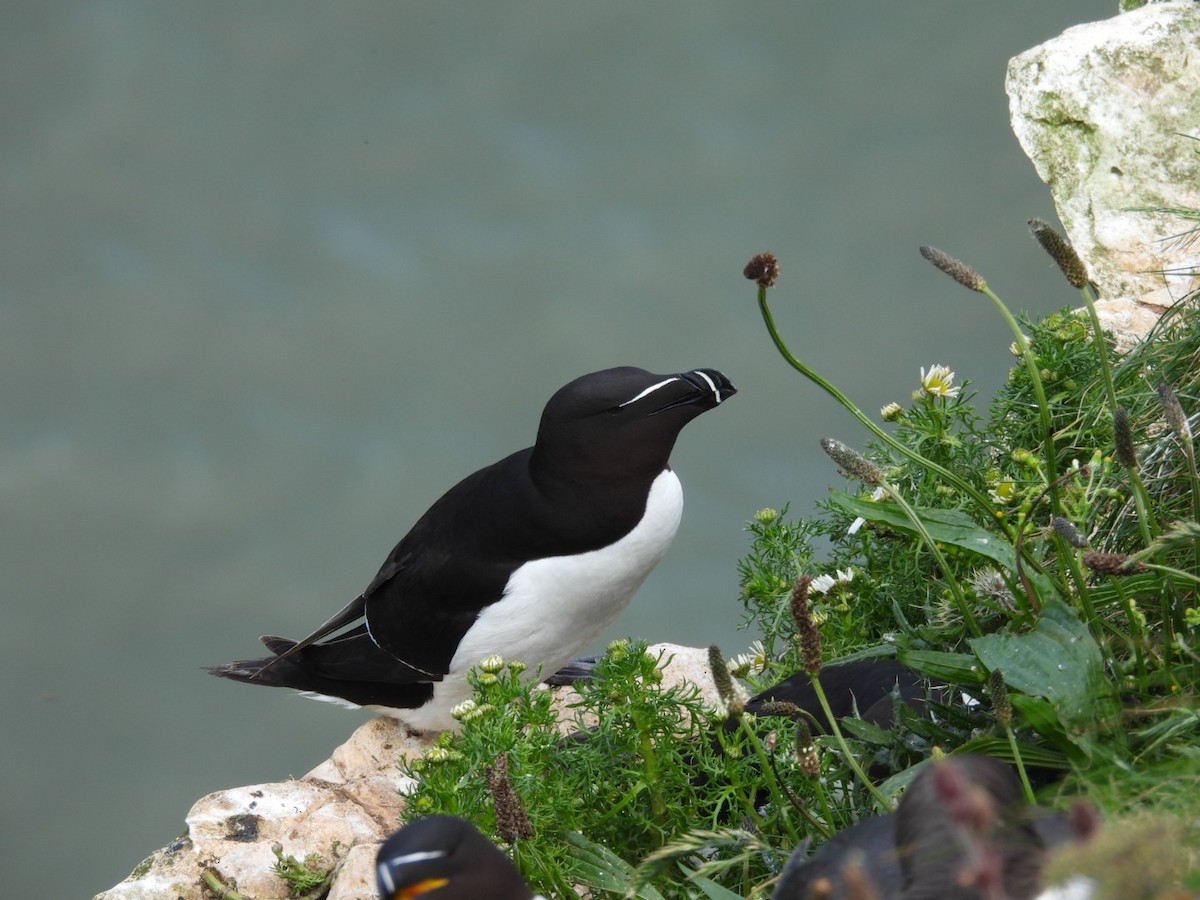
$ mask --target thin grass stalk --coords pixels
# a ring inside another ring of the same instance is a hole
[[[1055,514],[1062,515],[1061,501],[1058,490],[1054,486],[1057,479],[1057,458],[1051,415],[1041,378],[1030,342],[1021,329],[1018,323],[1001,298],[984,283],[979,289],[993,304],[1004,319],[1014,335],[1017,346],[1022,352],[1021,357],[1029,374],[1039,410],[1039,414],[1044,435],[1045,447],[1044,455],[1047,463],[1046,480],[1052,487],[1050,494],[1052,507]]]
[[[1139,621],[1133,607],[1132,600],[1121,584],[1119,579],[1110,579],[1122,603],[1125,616],[1129,629],[1128,642],[1132,649],[1134,654],[1137,671],[1139,694],[1144,696],[1148,690],[1147,673],[1144,645],[1148,643],[1145,630]]]
[[[738,715],[739,725],[755,752],[763,771],[773,773],[769,781],[772,798],[779,809],[783,810],[796,805],[792,802],[793,798],[785,794],[786,789],[782,785],[775,769],[761,742],[750,726],[745,715]],[[800,837],[793,826],[789,817],[780,816],[788,833],[789,839],[794,843],[799,843]],[[827,828],[823,828],[809,816],[809,822],[821,832],[823,837],[827,838],[831,835]]]
[[[832,711],[818,676],[810,673],[809,677],[830,729],[830,733],[840,749],[846,762],[859,780],[880,805],[882,811],[889,813],[892,809],[891,805],[869,778],[863,770],[855,755],[850,749]]]
[[[1021,782],[1024,795],[1027,803],[1031,805],[1036,805],[1037,800],[1027,773],[1015,734],[1010,723],[1007,722],[1003,725],[1009,745]]]
[[[1109,406],[1111,410],[1115,410],[1117,406],[1115,387],[1108,355],[1108,348],[1096,306],[1090,288],[1086,284],[1079,289],[1085,306],[1088,311],[1094,334],[1093,341],[1100,364],[1102,380],[1104,385]]]

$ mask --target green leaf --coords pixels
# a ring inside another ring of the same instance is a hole
[[[928,650],[915,650],[901,649],[897,655],[898,660],[910,668],[929,676],[938,678],[951,684],[964,685],[985,683],[986,677],[975,655],[970,654]]]
[[[563,836],[571,848],[567,859],[570,878],[579,884],[624,895],[633,880],[635,868],[605,847],[591,841],[578,832],[568,832]],[[643,885],[633,896],[642,900],[665,900],[653,886]]]
[[[865,720],[852,718],[845,718],[841,720],[841,728],[853,737],[867,743],[881,746],[890,744],[894,736],[891,732]]]
[[[969,516],[960,510],[925,507],[917,507],[914,511],[929,535],[936,541],[970,551],[989,559],[1010,571],[1015,571],[1016,561],[1015,551],[1009,542],[979,525]],[[865,520],[911,534],[917,534],[915,527],[903,509],[893,503],[860,500],[840,492],[831,492],[830,500],[848,512]]]
[[[691,879],[692,883],[702,891],[703,895],[711,900],[743,900],[742,895],[735,893],[705,877],[701,876],[697,876]]]
[[[1053,769],[1064,769],[1069,768],[1068,760],[1063,754],[1042,744],[1034,744],[1019,740],[1018,745],[1023,763],[1028,766]],[[970,740],[955,748],[955,753],[978,753],[994,757],[1015,764],[1011,746],[1006,738],[993,735],[984,735]],[[1041,703],[1045,701],[1035,701]]]
[[[893,775],[884,781],[879,787],[880,794],[892,799],[894,806],[896,796],[911,783],[914,778],[930,763],[932,759],[925,759],[904,770]]]
[[[1033,632],[1025,634],[992,634],[973,639],[969,643],[988,670],[1001,669],[1007,685],[1022,693],[1047,700],[1069,732],[1080,732],[1096,720],[1098,700],[1106,693],[1102,671],[1103,663],[1101,651],[1086,627],[1065,604],[1055,601],[1046,605]]]

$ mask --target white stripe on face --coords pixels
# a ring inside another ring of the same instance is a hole
[[[715,395],[716,403],[722,402],[722,398],[719,390],[716,385],[706,373],[700,370],[696,370],[693,374],[699,375],[709,386]]]
[[[448,854],[444,851],[421,851],[393,857],[385,862],[380,862],[377,867],[379,878],[389,892],[395,892],[395,886],[391,873],[392,868],[444,857]]]
[[[629,400],[618,405],[622,407],[632,404],[663,387],[678,380],[678,377],[672,377],[646,388],[637,395]]]

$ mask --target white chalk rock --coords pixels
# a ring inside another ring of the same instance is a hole
[[[1200,209],[1200,66],[1195,63],[1200,40],[1200,5],[1189,0],[1151,4],[1104,21],[1079,26],[1010,60],[1006,82],[1013,131],[1041,177],[1049,186],[1062,224],[1099,290],[1105,326],[1119,332],[1145,333],[1164,309],[1200,286],[1200,242],[1178,239],[1194,225],[1172,214],[1141,211],[1160,208]]]

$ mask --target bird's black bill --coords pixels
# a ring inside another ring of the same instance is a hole
[[[649,414],[652,416],[687,405],[700,405],[706,408],[713,408],[736,393],[736,389],[728,377],[717,369],[698,369],[679,374],[678,378],[690,386],[689,390]]]

